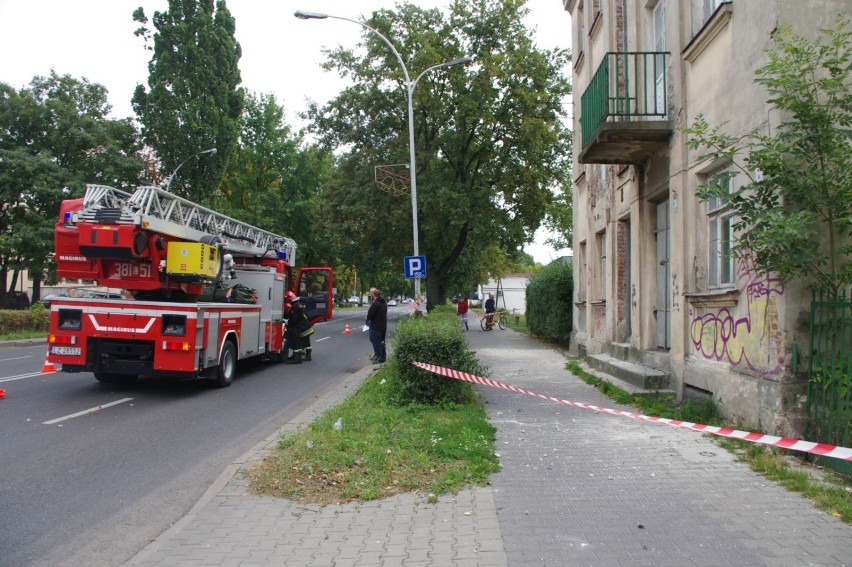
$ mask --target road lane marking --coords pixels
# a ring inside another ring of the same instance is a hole
[[[30,358],[34,358],[31,356],[21,356],[19,357],[14,357],[10,358],[0,359],[0,362],[4,362],[14,360],[18,360]]]
[[[120,400],[119,400],[102,405],[65,416],[44,422],[45,425],[51,425],[74,418],[86,415],[99,411],[103,409],[133,400],[133,398],[125,398]]]
[[[331,337],[324,337],[322,338],[318,339],[314,342],[320,342],[328,339]]]
[[[35,377],[47,374],[52,374],[50,373],[34,372],[36,373],[31,373],[19,375],[12,376],[3,378],[0,378],[0,383],[13,381],[28,378]]]

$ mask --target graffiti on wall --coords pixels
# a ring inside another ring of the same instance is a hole
[[[680,295],[681,297],[680,289],[678,283],[678,278],[677,273],[672,273],[671,279],[672,281],[671,291],[672,295],[671,306],[671,312],[679,312],[681,308],[680,301]]]
[[[734,366],[744,366],[754,373],[766,375],[775,374],[783,370],[786,351],[783,328],[780,321],[776,300],[785,293],[783,283],[777,278],[768,277],[757,272],[750,257],[743,257],[737,263],[737,281],[741,283],[739,299],[736,306],[704,309],[699,313],[692,312],[690,335],[695,351],[708,360],[727,362]]]

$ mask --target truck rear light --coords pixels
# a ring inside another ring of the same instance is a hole
[[[188,342],[167,341],[163,341],[163,350],[170,351],[179,351],[186,352],[192,350],[192,344]]]
[[[49,335],[48,340],[49,344],[54,345],[72,345],[76,344],[76,336],[65,336]]]
[[[78,309],[59,309],[58,314],[58,328],[61,330],[80,330],[82,327],[82,310]]]
[[[161,334],[164,336],[186,336],[187,317],[184,315],[171,315],[167,314],[162,316],[162,327]]]

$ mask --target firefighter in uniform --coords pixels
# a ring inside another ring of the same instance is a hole
[[[299,337],[304,354],[304,361],[312,361],[312,356],[311,335],[315,332],[309,318],[305,312],[305,303],[302,297],[297,297],[295,304],[297,307],[301,319],[298,325],[300,330],[299,333]]]
[[[298,311],[295,307],[297,296],[292,292],[288,290],[285,294],[285,312],[287,319],[284,335],[287,344],[293,353],[286,360],[287,364],[294,363],[302,363],[302,348],[301,343],[297,329],[298,317],[297,319]]]
[[[307,361],[311,361],[312,349],[310,342],[310,335],[313,334],[313,328],[307,316],[304,311],[304,304],[303,300],[292,292],[288,291],[285,296],[289,309],[289,315],[284,336],[293,351],[292,355],[288,357],[286,362],[290,364],[300,364],[303,360]]]

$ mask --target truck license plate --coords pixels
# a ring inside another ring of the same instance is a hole
[[[50,349],[51,354],[58,355],[62,355],[79,356],[81,353],[81,347],[73,347],[55,346],[51,346]]]

